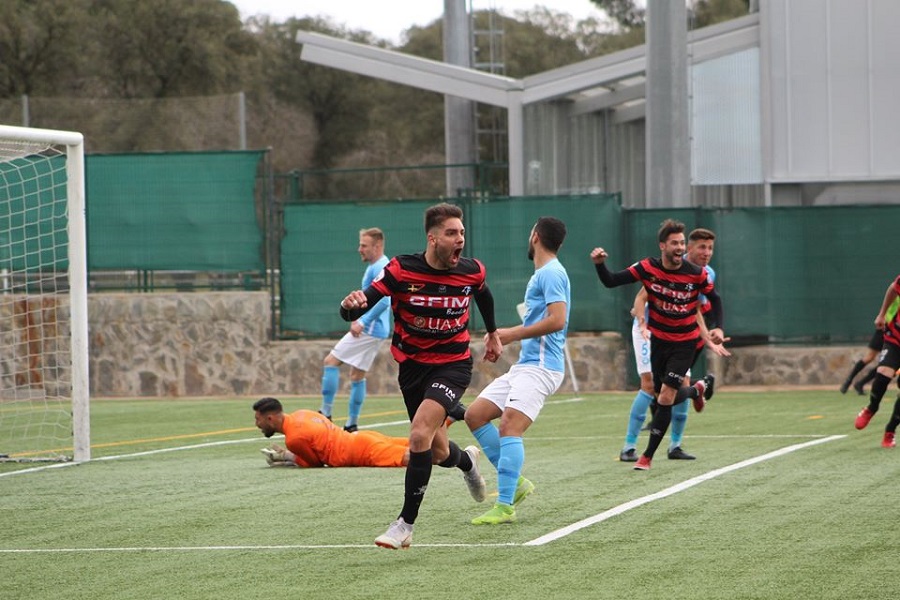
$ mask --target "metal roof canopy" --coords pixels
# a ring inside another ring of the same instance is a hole
[[[509,153],[509,189],[512,196],[523,195],[525,181],[523,132],[524,128],[523,110],[525,105],[547,101],[564,100],[571,102],[570,117],[612,108],[614,121],[620,122],[643,118],[645,113],[643,100],[646,90],[646,44],[597,58],[590,59],[521,79],[505,77],[307,31],[299,31],[295,40],[303,46],[300,59],[317,64],[507,109]],[[688,33],[688,53],[691,64],[698,63],[759,45],[759,13],[753,14]]]

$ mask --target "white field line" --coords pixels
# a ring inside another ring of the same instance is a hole
[[[525,546],[540,546],[559,539],[580,530],[654,501],[665,498],[722,475],[774,458],[805,448],[844,438],[847,435],[836,435],[786,447],[775,451],[710,471],[655,493],[622,504],[598,514],[524,543]]]
[[[449,547],[470,548],[491,548],[529,546],[540,546],[560,539],[580,530],[654,501],[668,497],[716,477],[809,447],[845,438],[847,435],[835,435],[787,447],[702,474],[653,494],[627,502],[596,515],[523,543],[439,544],[416,544],[416,548],[445,548]],[[39,549],[0,549],[0,554],[78,553],[120,552],[201,551],[268,551],[310,549],[376,549],[374,545],[369,544],[363,545],[254,545],[232,546],[164,547],[55,548]],[[237,440],[226,443],[238,443],[259,440],[255,438],[248,440]],[[59,468],[73,463],[65,463],[45,468]],[[191,447],[197,447],[224,444],[220,442],[212,444],[204,444]]]
[[[90,463],[94,462],[125,459],[148,456],[178,451],[230,445],[252,442],[264,442],[266,438],[254,437],[236,440],[227,440],[167,448],[126,454],[105,456],[91,459]],[[5,473],[0,473],[0,478],[10,476],[43,471],[49,469],[76,466],[83,463],[66,462],[12,471]],[[380,423],[359,427],[363,429],[403,424],[408,424],[408,420]],[[281,434],[272,437],[277,439],[284,438]]]
[[[101,553],[105,552],[114,553],[164,552],[219,551],[266,551],[340,549],[359,549],[384,551],[374,544],[365,544],[329,545],[265,545],[201,546],[147,547],[119,547],[75,548],[21,549],[0,549],[0,554],[42,554],[65,553]],[[523,544],[510,542],[504,543],[457,544],[450,543],[440,544],[415,544],[415,548],[482,548],[519,547]]]
[[[242,439],[212,442],[174,447],[127,454],[105,456],[92,459],[90,462],[116,460],[148,456],[171,452],[237,444],[251,442],[259,442],[264,440],[258,437]],[[66,462],[68,463],[58,463],[0,473],[0,478],[39,472],[47,470],[76,466],[82,463]],[[360,429],[368,429],[398,425],[408,424],[409,420],[401,420],[360,426]],[[547,402],[547,404],[559,404],[586,401],[581,397],[574,397]]]

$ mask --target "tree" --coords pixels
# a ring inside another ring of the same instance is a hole
[[[734,19],[748,14],[750,6],[749,0],[697,0],[694,4],[692,10],[694,28],[702,28],[716,23]]]
[[[85,5],[84,0],[2,0],[3,16],[0,22],[0,97],[10,98],[25,94],[46,93],[58,94],[68,92],[77,87],[80,54],[77,50],[79,43],[78,31],[86,25],[83,21]]]
[[[292,19],[282,24],[265,22],[259,32],[263,50],[266,56],[265,76],[270,88],[278,99],[286,104],[301,107],[311,115],[316,130],[316,141],[312,156],[313,168],[325,169],[335,166],[338,157],[354,148],[363,132],[368,128],[368,117],[372,102],[367,91],[370,86],[368,78],[302,61],[300,57],[301,46],[296,42],[297,33],[302,30],[319,32],[354,41],[372,41],[368,32],[351,32],[335,26],[331,21],[318,18]]]
[[[750,6],[749,0],[686,0],[691,11],[693,20],[691,24],[691,28],[700,28],[720,22],[733,19],[748,13]],[[593,0],[591,1],[607,14],[623,31],[627,31],[644,27],[647,12],[633,0]]]
[[[621,28],[626,31],[644,26],[646,15],[646,9],[638,6],[634,0],[592,0],[592,2],[602,10]]]
[[[218,93],[240,89],[243,56],[253,51],[252,38],[244,31],[237,9],[229,3],[218,0],[92,0],[90,12],[96,26],[95,33],[101,47],[103,78],[109,85],[107,92],[113,96],[127,98],[157,98]]]

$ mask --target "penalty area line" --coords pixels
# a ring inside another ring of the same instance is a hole
[[[562,538],[587,527],[604,521],[651,502],[665,498],[725,474],[803,449],[820,444],[845,438],[847,435],[835,435],[785,447],[775,451],[739,462],[728,466],[713,470],[660,491],[622,504],[598,514],[524,543],[523,546],[540,546]]]

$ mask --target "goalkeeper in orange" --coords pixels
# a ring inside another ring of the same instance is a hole
[[[281,401],[266,396],[253,404],[256,425],[267,438],[277,433],[284,433],[286,449],[276,444],[261,450],[270,466],[297,466],[307,468],[328,467],[405,467],[409,459],[409,438],[392,437],[373,431],[361,430],[355,433],[350,433],[332,423],[329,419],[318,412],[309,410],[300,410],[285,415]]]

